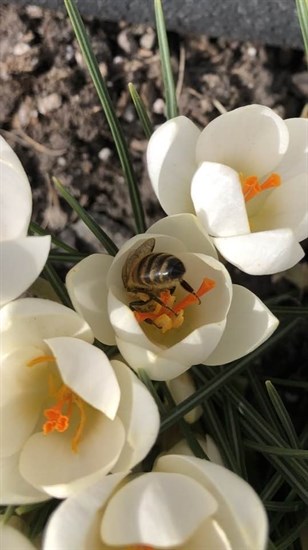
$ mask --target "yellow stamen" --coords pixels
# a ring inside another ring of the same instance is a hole
[[[258,177],[253,175],[246,178],[241,173],[240,176],[243,194],[246,202],[250,200],[263,191],[270,188],[274,187],[278,187],[281,183],[281,178],[278,173],[273,173],[262,183],[260,183]]]
[[[55,360],[54,356],[50,355],[44,355],[37,357],[27,362],[26,365],[29,367],[35,366],[35,365],[47,362],[55,362]]]

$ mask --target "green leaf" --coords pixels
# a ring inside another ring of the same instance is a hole
[[[299,538],[302,532],[307,525],[308,524],[308,520],[307,516],[302,519],[295,525],[291,531],[289,531],[287,536],[282,538],[281,540],[277,541],[277,550],[289,550],[291,544]]]
[[[94,235],[102,244],[105,248],[109,254],[114,256],[117,253],[118,249],[117,247],[110,238],[90,215],[86,211],[78,202],[61,183],[57,178],[53,177],[52,179],[57,189],[60,194],[76,213],[80,219],[81,219]]]
[[[302,306],[273,306],[271,307],[270,308],[272,313],[277,316],[279,317],[288,316],[303,317],[307,317],[308,315],[308,307]]]
[[[277,391],[271,382],[268,379],[265,383],[267,391],[271,401],[276,413],[287,436],[291,445],[296,449],[300,446],[298,437],[290,417]]]
[[[169,119],[178,116],[178,111],[176,94],[171,65],[170,55],[165,23],[161,0],[154,0],[154,4],[156,23],[157,32],[159,47],[162,70],[162,74],[164,86],[164,94],[166,103],[167,117]]]
[[[308,1],[306,0],[296,0],[296,5],[298,18],[299,20],[303,38],[306,55],[307,59],[308,57]]]
[[[288,456],[308,460],[308,450],[283,447],[279,447],[267,445],[263,445],[256,443],[252,441],[244,440],[244,445],[247,447],[266,454],[266,453],[273,454],[281,456]]]
[[[133,83],[129,83],[128,88],[137,113],[139,119],[143,128],[144,133],[147,139],[151,139],[150,138],[153,132],[153,127],[146,108],[142,100]]]
[[[74,253],[63,253],[56,251],[52,250],[49,254],[48,258],[50,262],[59,263],[75,263],[80,261],[89,255],[88,253],[82,253],[78,252]]]
[[[65,285],[49,261],[47,261],[43,270],[43,274],[47,280],[48,280],[63,304],[64,305],[70,308],[73,308],[72,304],[66,289]]]
[[[102,76],[85,28],[74,0],[64,0],[65,5],[73,28],[90,75],[105,113],[106,118],[110,128],[128,186],[137,232],[142,233],[146,230],[144,215],[138,187],[124,135],[110,97],[105,81]]]

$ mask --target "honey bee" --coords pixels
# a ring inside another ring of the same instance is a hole
[[[200,299],[191,286],[183,279],[186,269],[182,261],[177,257],[167,253],[153,252],[155,245],[155,238],[150,238],[145,241],[129,254],[123,267],[122,272],[123,285],[128,292],[136,295],[140,299],[132,301],[129,305],[132,310],[139,311],[145,311],[155,302],[163,306],[168,309],[176,315],[177,314],[160,299],[160,294],[167,290],[173,295],[178,283],[188,292],[194,294],[200,304]]]

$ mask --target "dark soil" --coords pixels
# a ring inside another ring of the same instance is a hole
[[[0,122],[3,135],[15,149],[30,179],[33,190],[33,219],[68,243],[85,251],[101,250],[97,242],[67,205],[59,199],[51,183],[51,176],[57,177],[120,246],[135,230],[127,189],[108,125],[83,61],[70,24],[65,14],[50,12],[37,7],[19,8],[8,4],[0,7],[1,62],[0,71],[2,82]],[[308,93],[308,78],[303,52],[234,41],[192,36],[182,37],[172,32],[169,37],[174,73],[177,77],[180,111],[202,127],[222,112],[253,102],[269,106],[284,118],[301,116]],[[158,125],[165,120],[161,75],[156,36],[152,28],[103,22],[88,18],[85,23],[129,146],[145,209],[148,225],[163,216],[147,178],[144,156],[147,143],[127,90],[127,83],[133,81],[147,106],[154,124]],[[266,375],[271,372],[273,376],[302,378],[308,353],[304,322],[286,342],[268,356]],[[232,269],[233,280],[251,287],[262,299],[297,289],[283,279],[274,284],[270,277],[251,278]],[[297,409],[298,426],[302,427],[305,416],[301,391],[284,392],[291,407]]]

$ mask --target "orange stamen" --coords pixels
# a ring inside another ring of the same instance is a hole
[[[173,308],[175,312],[176,313],[192,304],[199,303],[199,301],[200,297],[215,287],[215,281],[210,279],[205,278],[202,282],[198,290],[197,290],[195,294],[189,294],[183,299]]]
[[[263,191],[270,188],[274,187],[278,187],[281,183],[281,177],[276,173],[272,173],[261,185],[257,177],[258,176],[250,176],[245,179],[241,173],[240,178],[241,181],[243,194],[246,202],[250,200]]]
[[[27,362],[26,365],[29,367],[31,367],[41,363],[50,362],[55,362],[55,360],[54,356],[50,355],[41,355],[43,356],[39,356]]]

